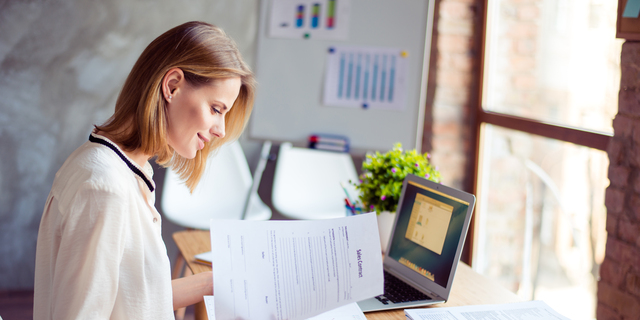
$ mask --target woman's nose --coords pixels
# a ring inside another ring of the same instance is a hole
[[[225,125],[224,120],[219,120],[211,127],[210,132],[213,135],[219,138],[224,138],[225,134]]]

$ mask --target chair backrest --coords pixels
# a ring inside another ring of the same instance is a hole
[[[201,180],[192,194],[176,174],[170,169],[166,172],[161,203],[163,213],[166,218],[179,225],[190,228],[203,229],[209,229],[209,222],[210,218],[229,219],[241,219],[253,180],[245,157],[240,145],[237,141],[220,148],[216,154],[209,157],[205,171]],[[260,199],[256,193],[252,193],[245,220],[268,220],[271,216],[271,210]]]
[[[345,193],[340,184],[342,181],[352,197],[357,196],[354,188],[349,184],[349,180],[357,181],[357,173],[351,157],[348,153],[343,153],[294,147],[289,143],[283,143],[280,147],[275,172],[272,194],[273,207],[283,215],[295,219],[326,219],[346,216],[345,200]]]

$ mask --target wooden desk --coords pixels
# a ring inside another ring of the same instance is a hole
[[[448,302],[431,306],[432,307],[446,307],[470,305],[506,303],[520,301],[518,296],[485,277],[475,272],[467,265],[463,263],[459,263],[452,290]],[[195,262],[194,255],[211,250],[210,244],[209,231],[190,230],[173,233],[173,238],[189,267],[194,274],[207,271],[211,271],[211,267]],[[404,310],[402,309],[387,311],[365,313],[367,319],[372,320],[397,319],[405,319]],[[206,312],[202,315],[204,308],[203,303],[196,307],[196,319],[206,319]]]

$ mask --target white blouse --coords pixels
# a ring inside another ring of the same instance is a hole
[[[161,218],[154,206],[155,198],[152,167],[148,162],[142,169],[130,159],[112,142],[103,136],[92,134],[89,140],[71,154],[57,173],[42,216],[37,242],[34,299],[34,319],[174,319],[173,310],[170,264],[161,234]]]

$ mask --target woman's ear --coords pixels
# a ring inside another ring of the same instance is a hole
[[[166,101],[170,103],[173,97],[183,84],[185,80],[184,79],[184,73],[181,69],[176,67],[169,70],[165,75],[162,82],[162,87],[163,95]]]

